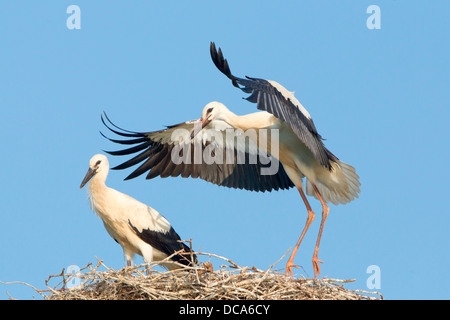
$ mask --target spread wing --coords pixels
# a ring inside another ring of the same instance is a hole
[[[331,169],[330,161],[336,162],[338,159],[324,146],[322,137],[318,133],[311,117],[307,111],[294,96],[292,92],[290,92],[278,83],[274,81],[248,77],[244,79],[236,77],[231,73],[227,60],[223,56],[221,49],[216,50],[215,44],[211,41],[210,51],[212,59],[217,68],[231,80],[233,85],[251,95],[245,99],[257,104],[257,108],[268,112],[289,125],[298,137],[314,155],[317,160],[323,166]]]
[[[125,145],[132,145],[132,147],[117,151],[106,151],[113,156],[136,154],[134,157],[111,169],[125,169],[140,164],[126,179],[133,179],[147,172],[146,179],[151,179],[158,176],[164,178],[168,177],[199,178],[217,185],[254,191],[268,191],[292,188],[294,185],[287,175],[281,163],[276,173],[272,175],[264,175],[260,173],[262,169],[269,166],[268,160],[270,156],[260,151],[257,146],[248,139],[239,139],[239,132],[221,120],[214,120],[200,132],[194,139],[189,138],[196,121],[189,121],[170,126],[163,130],[148,132],[135,132],[122,129],[114,125],[105,114],[102,120],[105,126],[112,132],[127,139],[121,140],[106,138],[115,143]],[[204,154],[210,155],[212,161],[205,160]],[[278,161],[276,158],[270,161]],[[234,134],[229,134],[230,130]]]

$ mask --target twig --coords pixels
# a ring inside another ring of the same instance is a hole
[[[32,285],[21,281],[16,281],[6,282],[0,281],[0,283],[7,285],[14,284],[22,284],[27,286],[33,289],[37,292],[44,298],[45,298],[45,295],[42,294],[41,291]]]
[[[275,299],[279,300],[304,299],[378,299],[364,294],[375,294],[359,290],[348,290],[344,288],[345,284],[354,280],[329,279],[325,278],[315,281],[311,279],[290,279],[281,273],[273,271],[274,267],[286,256],[287,252],[266,270],[261,270],[255,267],[242,267],[231,260],[216,254],[197,252],[197,257],[208,257],[208,262],[213,258],[217,258],[226,262],[225,268],[215,270],[210,267],[200,266],[184,266],[171,261],[164,260],[159,262],[128,267],[117,270],[107,267],[100,259],[96,258],[98,262],[95,266],[89,265],[80,270],[85,271],[78,275],[83,280],[81,285],[69,290],[64,290],[69,279],[68,274],[62,273],[50,276],[46,283],[48,287],[49,280],[57,280],[57,285],[47,290],[38,290],[32,286],[42,296],[46,299],[62,299],[66,300],[75,299],[157,299],[164,300],[225,299],[229,300],[250,299]],[[157,265],[166,265],[170,263],[184,268],[161,272],[153,268]],[[104,267],[106,271],[99,271],[100,266]]]

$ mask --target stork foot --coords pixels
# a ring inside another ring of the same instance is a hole
[[[292,268],[298,268],[300,267],[296,265],[292,262],[294,261],[289,260],[286,265],[286,277],[290,277],[293,278],[293,272]]]
[[[322,263],[323,263],[323,261],[318,259],[317,255],[314,255],[312,260],[314,272],[314,278],[317,279],[317,275],[321,276],[320,275],[320,269],[319,262]]]

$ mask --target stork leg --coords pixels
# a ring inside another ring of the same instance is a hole
[[[124,258],[124,260],[126,264],[127,267],[132,266],[133,262],[133,256],[134,254],[126,249],[127,248],[123,248]]]
[[[308,212],[308,215],[307,220],[299,239],[290,257],[287,262],[286,267],[286,276],[293,276],[293,272],[292,269],[293,267],[298,268],[293,262],[293,260],[304,237],[309,227],[313,221],[315,217],[315,215],[305,195],[301,186],[297,188],[304,202]]]
[[[319,262],[322,263],[324,262],[318,259],[318,252],[321,238],[326,219],[328,215],[329,211],[329,208],[315,185],[311,183],[321,203],[322,207],[322,217],[318,236],[312,261],[314,270],[315,278],[316,279],[318,273],[320,276],[320,269]]]

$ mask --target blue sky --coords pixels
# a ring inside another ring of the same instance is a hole
[[[356,167],[362,183],[360,199],[346,205],[331,206],[319,253],[323,277],[357,280],[347,288],[367,290],[368,266],[377,265],[381,273],[381,293],[388,299],[449,299],[447,269],[450,262],[448,233],[450,222],[447,200],[449,193],[448,147],[450,90],[448,1],[310,1],[235,1],[227,2],[181,1],[177,2],[147,1],[120,2],[100,1],[4,1],[0,3],[0,136],[2,148],[1,167],[0,281],[24,281],[44,290],[47,277],[72,264],[82,267],[100,257],[111,268],[123,267],[122,249],[107,234],[101,222],[89,208],[86,189],[78,190],[92,155],[118,147],[100,136],[100,114],[105,110],[114,122],[125,128],[138,131],[158,130],[168,125],[199,118],[204,104],[214,100],[221,101],[237,114],[255,112],[255,105],[242,100],[243,95],[213,65],[209,56],[209,42],[214,41],[222,48],[234,74],[275,80],[291,90],[310,113],[328,148],[342,160]],[[176,178],[122,181],[132,170],[110,172],[107,184],[155,208],[169,220],[183,239],[193,238],[194,248],[228,257],[240,265],[266,269],[296,243],[307,216],[306,210],[296,190],[267,193],[256,193],[219,187],[200,180]],[[320,202],[310,199],[317,215],[294,261],[305,269],[297,269],[297,275],[314,276],[311,261],[320,221]],[[25,285],[0,285],[0,298],[29,299],[40,296]],[[381,11],[381,30],[371,30],[366,27],[367,6],[377,4]],[[81,8],[81,30],[68,30],[66,8],[75,3]],[[121,163],[125,159],[110,157],[111,166]],[[284,268],[287,257],[277,267]]]

